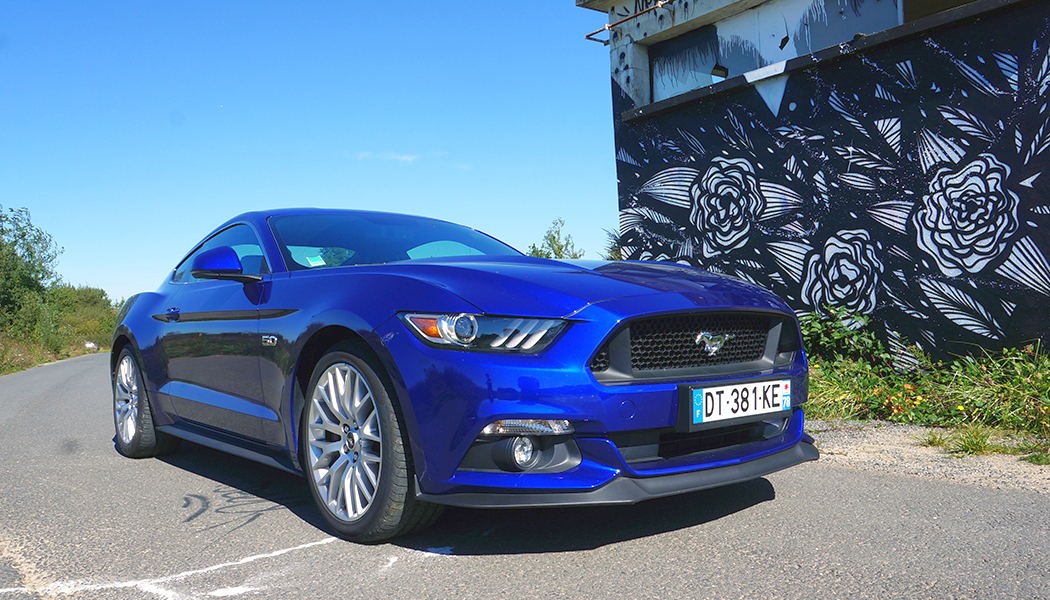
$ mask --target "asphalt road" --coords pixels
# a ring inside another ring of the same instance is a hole
[[[1050,495],[858,470],[816,462],[737,486],[643,503],[632,507],[514,511],[450,510],[428,531],[381,545],[357,545],[333,538],[322,528],[301,479],[188,443],[166,459],[130,460],[114,449],[106,355],[94,355],[51,364],[0,379],[0,600],[58,597],[122,599],[266,598],[1050,598]]]

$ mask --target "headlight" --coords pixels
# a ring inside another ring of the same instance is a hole
[[[398,316],[418,338],[430,344],[465,349],[525,353],[536,353],[541,351],[565,329],[567,322],[559,319],[542,319],[518,317],[502,317],[466,314],[432,314],[406,313]]]

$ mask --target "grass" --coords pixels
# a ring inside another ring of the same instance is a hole
[[[88,349],[84,344],[91,343],[104,351],[110,346],[117,311],[102,289],[59,284],[51,287],[42,294],[26,294],[17,310],[0,310],[0,375],[26,369],[36,365],[96,351]]]
[[[1019,459],[1028,462],[1032,464],[1045,466],[1050,464],[1050,452],[1043,451],[1024,456]]]
[[[948,446],[952,439],[951,433],[940,428],[930,428],[925,431],[923,435],[918,437],[917,440],[922,446],[931,447],[944,448]]]
[[[958,431],[951,443],[951,450],[955,453],[968,455],[989,453],[992,449],[990,430],[979,426],[971,425]]]
[[[918,440],[924,445],[944,448],[958,454],[1004,453],[1024,455],[1023,460],[1045,465],[1050,459],[1050,357],[1038,343],[1022,348],[1009,348],[999,352],[982,351],[979,355],[943,362],[935,361],[916,347],[911,349],[916,362],[906,368],[896,363],[867,327],[864,319],[830,307],[822,314],[808,315],[801,320],[811,358],[810,398],[807,407],[807,416],[820,419],[877,419],[935,427]]]
[[[1044,439],[1041,444],[1039,441],[1026,441],[1019,445],[1017,449],[1019,454],[1024,455],[1019,459],[1037,465],[1050,465],[1050,448]]]
[[[62,359],[109,350],[109,344],[99,345],[97,350],[88,349],[82,342],[72,342],[60,347],[57,352],[34,340],[17,339],[0,335],[0,375],[4,375]]]
[[[1016,455],[1021,460],[1038,465],[1050,465],[1050,455],[1047,451],[1046,440],[1027,434],[1005,430],[999,430],[976,425],[969,425],[955,428],[939,427],[928,427],[921,435],[915,436],[916,441],[922,446],[942,449],[954,455],[963,456],[987,454],[997,454]]]

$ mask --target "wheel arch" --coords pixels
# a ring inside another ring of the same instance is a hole
[[[351,328],[340,325],[328,325],[313,333],[304,344],[296,362],[293,378],[293,395],[291,432],[294,443],[290,449],[294,457],[294,463],[303,469],[302,458],[299,453],[299,428],[309,396],[308,386],[315,367],[324,355],[337,345],[346,344],[352,346],[355,354],[370,364],[383,381],[390,393],[392,402],[405,429],[401,434],[409,440],[406,446],[409,465],[422,464],[416,461],[417,454],[423,450],[418,445],[414,416],[403,379],[392,357],[377,337],[363,335]]]
[[[110,375],[115,371],[121,353],[125,348],[129,348],[137,361],[148,389],[151,380],[146,369],[145,358],[135,336],[132,332],[130,328],[123,324],[119,324],[115,332],[110,352]]]
[[[134,344],[129,336],[123,333],[118,333],[113,340],[109,359],[111,375],[115,371],[119,357],[124,348],[130,345],[134,348]]]

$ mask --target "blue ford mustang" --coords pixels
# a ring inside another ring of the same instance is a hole
[[[425,218],[372,212],[305,209],[246,213],[226,222],[193,248],[156,291],[130,297],[118,317],[111,359],[117,446],[126,456],[143,457],[171,452],[181,438],[303,475],[320,512],[337,534],[358,541],[385,539],[430,525],[444,506],[519,507],[628,503],[748,480],[818,457],[813,440],[803,433],[803,410],[808,388],[807,364],[795,315],[777,296],[754,286],[691,268],[666,263],[556,261],[529,257],[471,228]]]

